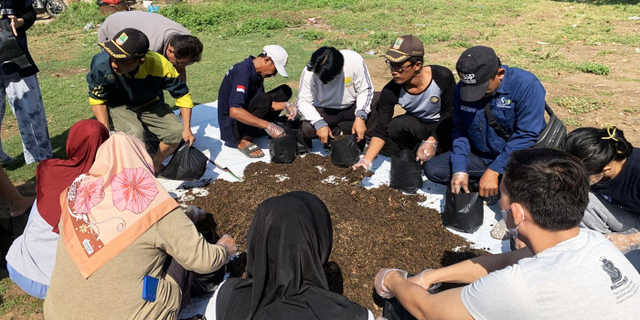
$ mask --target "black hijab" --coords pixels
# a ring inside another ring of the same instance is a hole
[[[366,309],[357,304],[350,302],[346,297],[329,291],[326,277],[322,266],[327,262],[331,252],[333,232],[330,215],[324,203],[314,195],[304,192],[291,192],[278,197],[267,199],[257,209],[248,232],[247,255],[247,279],[230,279],[221,286],[216,304],[218,320],[265,320],[280,319],[284,320],[315,319],[368,319],[368,313]]]

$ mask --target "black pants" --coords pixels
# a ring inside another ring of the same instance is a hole
[[[444,153],[452,149],[452,141],[451,137],[452,125],[452,118],[444,119],[445,122],[438,125],[438,122],[432,123],[424,123],[414,116],[407,114],[403,114],[392,119],[387,128],[389,139],[396,143],[400,149],[415,149],[424,140],[426,140],[435,133],[438,138],[438,145]]]
[[[287,85],[281,85],[270,91],[261,93],[254,97],[245,108],[250,113],[256,117],[273,123],[280,116],[280,111],[275,111],[271,110],[272,102],[287,102],[292,96],[292,89]],[[245,136],[256,138],[265,135],[266,133],[263,129],[248,125],[245,124],[238,121],[235,121],[232,128],[236,141],[240,141]]]
[[[332,133],[335,128],[340,128],[344,134],[351,134],[351,130],[355,119],[356,102],[353,105],[345,109],[337,109],[316,107],[316,109],[328,125]],[[318,138],[315,127],[308,121],[304,121],[302,125],[302,130],[305,138],[314,139]],[[375,126],[376,118],[370,114],[366,122],[367,129]],[[376,105],[380,95],[380,92],[374,92],[371,105],[372,109]]]

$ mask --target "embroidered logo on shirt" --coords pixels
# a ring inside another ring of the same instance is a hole
[[[496,101],[496,107],[501,108],[511,108],[510,103],[511,105],[511,100],[509,99],[504,98],[506,97],[502,97]]]
[[[128,35],[127,37],[126,33],[122,33],[119,38],[115,40],[116,44],[121,45],[123,45],[128,39]]]
[[[238,85],[236,89],[237,92],[240,92],[245,93],[245,88],[246,90],[245,86],[239,85]]]
[[[430,102],[433,104],[437,104],[440,100],[440,98],[436,96],[432,96],[431,98],[430,96]]]
[[[353,84],[352,77],[345,77],[345,87],[349,87],[353,86]]]
[[[461,110],[466,112],[475,113],[476,111],[476,109],[474,108],[462,105],[461,108]]]
[[[401,38],[397,38],[394,43],[393,48],[394,49],[399,49],[402,43],[403,43],[403,39]]]

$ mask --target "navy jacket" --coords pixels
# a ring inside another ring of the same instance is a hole
[[[509,156],[512,151],[531,147],[536,141],[540,133],[545,126],[544,111],[546,91],[538,79],[528,71],[503,65],[506,72],[499,88],[491,97],[474,102],[468,102],[460,100],[460,82],[456,87],[453,100],[453,129],[452,133],[453,149],[451,156],[452,173],[461,172],[467,172],[468,157],[470,152],[483,158],[491,170],[503,174]],[[488,102],[496,120],[510,136],[508,141],[496,133],[489,125],[484,112],[484,107]]]

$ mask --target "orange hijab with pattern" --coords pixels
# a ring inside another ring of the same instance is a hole
[[[60,228],[65,248],[81,274],[86,279],[130,245],[158,221],[179,205],[158,182],[154,176],[152,161],[141,141],[134,137],[121,133],[116,133],[103,143],[97,152],[95,161],[88,174],[79,175],[61,196],[60,201],[62,210]]]

